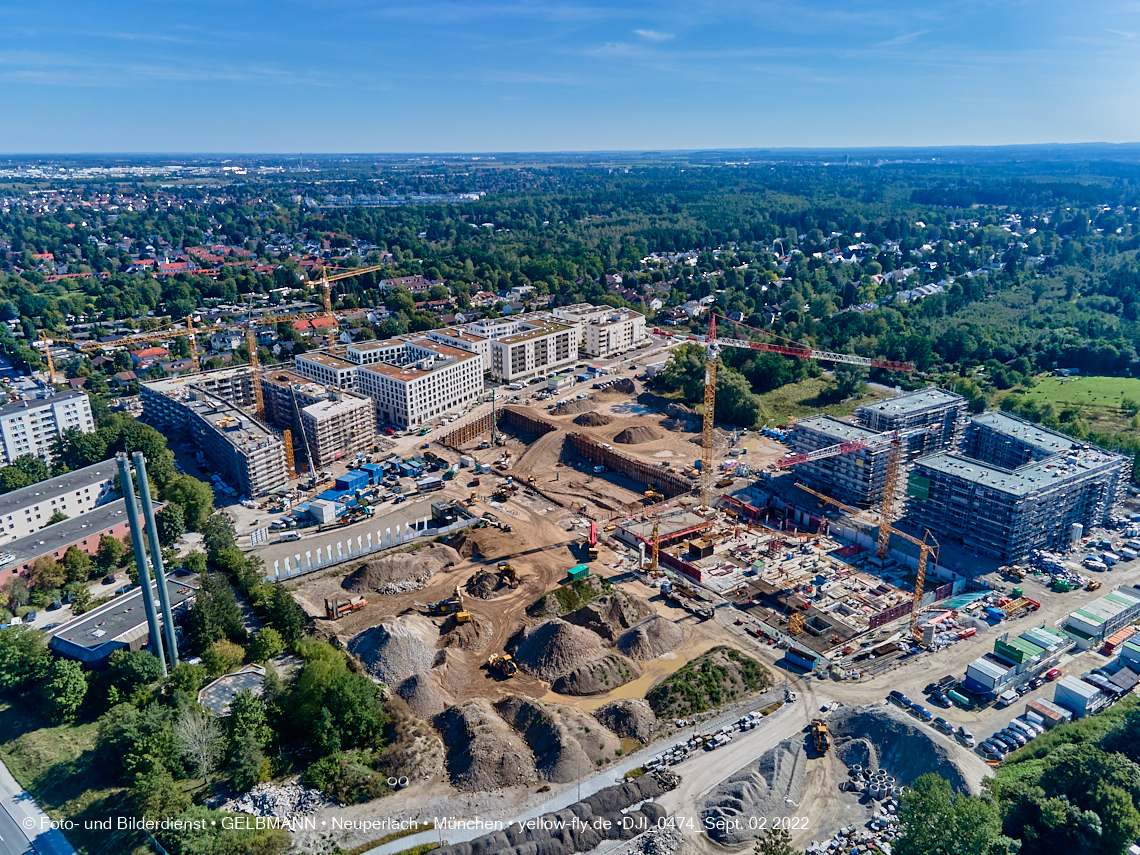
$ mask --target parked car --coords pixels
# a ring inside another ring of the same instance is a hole
[[[928,684],[923,690],[923,694],[929,695],[933,693],[941,691],[941,684],[937,682],[933,682]]]
[[[928,700],[931,703],[942,708],[951,708],[953,704],[949,697],[940,691],[938,691],[931,694]]]
[[[936,717],[931,723],[934,728],[949,735],[954,735],[957,729],[942,717]]]
[[[406,495],[400,494],[393,500],[393,504],[398,504],[402,503],[406,501],[407,497]]]
[[[1030,685],[1032,689],[1037,689],[1041,687],[1046,681],[1044,677],[1039,676],[1031,681]]]
[[[893,689],[888,696],[887,700],[898,705],[898,706],[909,709],[911,706],[911,702],[907,696],[901,692]]]
[[[1005,754],[990,744],[983,743],[976,748],[977,752],[983,756],[986,760],[1000,761],[1004,758]]]
[[[995,734],[983,743],[992,745],[1002,752],[1007,753],[1018,747],[1012,739],[1005,738],[999,734]]]
[[[973,746],[975,743],[975,739],[971,732],[965,727],[959,727],[956,734],[955,734],[958,741],[967,746]]]
[[[1044,675],[1046,681],[1054,681],[1062,676],[1062,672],[1058,669],[1052,669]]]
[[[1029,693],[1032,689],[1031,685],[1027,682],[1022,684],[1017,687],[1016,691],[1019,696],[1023,696]]]
[[[926,708],[919,704],[916,703],[911,705],[909,712],[917,718],[925,722],[930,722],[933,718],[933,714],[929,712]]]
[[[1000,731],[1000,736],[1004,739],[1011,739],[1016,743],[1017,747],[1021,747],[1028,742],[1028,737],[1021,733],[1011,728],[1008,727]]]
[[[1008,729],[1022,734],[1028,740],[1035,738],[1038,734],[1035,728],[1016,718],[1011,720]]]
[[[102,580],[102,585],[108,585],[115,584],[116,578],[113,574],[109,574],[104,576]]]

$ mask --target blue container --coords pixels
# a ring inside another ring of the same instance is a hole
[[[366,463],[360,467],[359,471],[367,473],[370,484],[378,484],[383,478],[383,468],[380,464]]]
[[[336,488],[343,491],[348,492],[366,488],[369,484],[369,476],[367,472],[359,469],[355,470],[351,470],[336,479],[335,484]]]

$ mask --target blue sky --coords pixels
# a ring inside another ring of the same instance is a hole
[[[811,0],[657,0],[553,0],[390,0],[275,0],[147,0],[0,2],[0,152],[425,152],[990,144],[1140,140],[1140,2],[1049,0]]]

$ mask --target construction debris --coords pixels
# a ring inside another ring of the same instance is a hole
[[[398,594],[422,589],[435,573],[444,568],[458,564],[461,558],[456,550],[444,545],[433,545],[410,553],[401,553],[367,561],[346,577],[342,585],[345,590],[355,593],[376,593],[386,595]]]
[[[256,785],[247,793],[224,803],[218,808],[223,811],[239,812],[256,816],[272,816],[286,819],[311,813],[332,804],[319,790],[296,784],[277,785],[267,782]]]

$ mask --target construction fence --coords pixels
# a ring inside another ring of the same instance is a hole
[[[522,432],[541,436],[558,429],[555,425],[541,419],[535,418],[512,408],[504,408],[500,414],[499,420],[500,426],[508,426]]]
[[[591,463],[603,465],[612,470],[647,485],[654,484],[659,491],[668,498],[692,492],[695,486],[686,478],[667,471],[659,464],[653,464],[624,455],[578,433],[569,433],[568,438],[571,448],[578,456]]]
[[[485,433],[490,433],[494,423],[492,414],[488,413],[475,418],[440,437],[436,441],[446,447],[455,449]]]

